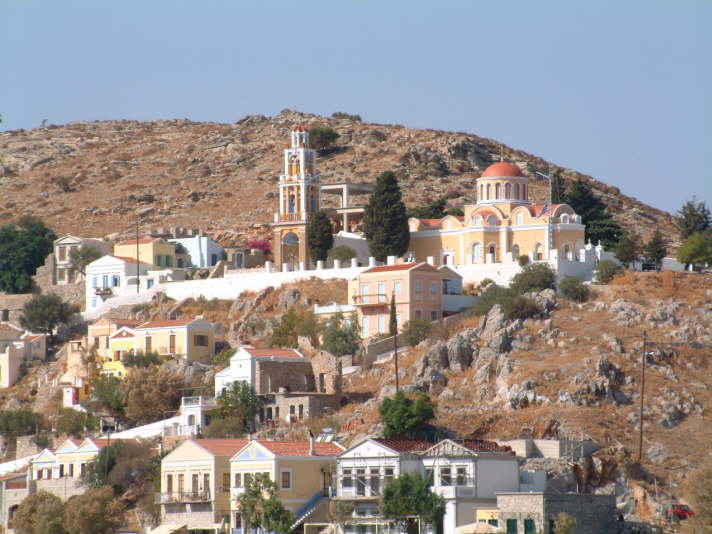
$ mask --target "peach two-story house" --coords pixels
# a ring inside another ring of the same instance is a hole
[[[399,328],[408,321],[414,319],[439,320],[443,315],[443,297],[448,283],[461,281],[461,276],[448,268],[438,268],[425,262],[417,262],[373,267],[364,271],[356,278],[350,281],[348,285],[349,304],[356,306],[361,335],[365,338],[389,332],[390,308],[391,297],[395,296],[396,308],[396,318]]]

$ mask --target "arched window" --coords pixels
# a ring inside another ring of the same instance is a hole
[[[483,248],[481,243],[474,243],[472,246],[472,263],[482,263],[482,258]]]
[[[524,215],[521,211],[516,214],[516,216],[515,221],[517,226],[521,226],[524,225]]]
[[[515,199],[520,199],[520,187],[518,183],[516,183],[514,187],[514,195]]]
[[[475,217],[474,222],[475,226],[481,226],[483,222],[483,218],[479,215]]]
[[[534,251],[534,256],[533,260],[540,260],[542,259],[541,254],[542,245],[539,243],[535,243],[533,253]]]
[[[295,198],[294,194],[290,194],[289,196],[288,203],[288,213],[294,213],[295,211]]]
[[[520,246],[515,244],[512,248],[512,255],[514,259],[517,259],[519,257],[520,253]]]
[[[487,200],[490,200],[491,198],[491,184],[487,184],[486,187],[486,196]]]
[[[491,255],[491,260],[488,257],[488,261],[496,262],[496,246],[494,243],[490,243],[487,247],[487,250],[488,256]]]
[[[510,183],[506,183],[505,188],[505,199],[511,199],[511,185]]]
[[[481,184],[480,183],[479,192],[479,196],[478,200],[480,201],[484,200],[483,194],[484,188],[485,187]]]
[[[565,258],[571,260],[573,256],[572,253],[571,248],[569,244],[565,244],[563,249],[564,255]]]
[[[496,185],[495,183],[495,197],[498,201],[501,197],[501,186],[498,182]]]
[[[567,214],[563,214],[561,218],[561,223],[566,224],[567,224],[570,222],[569,215]]]
[[[487,221],[489,226],[497,226],[497,220],[495,216],[494,215],[490,215],[489,217],[488,215]]]
[[[522,200],[527,200],[527,188],[526,184],[522,184]]]

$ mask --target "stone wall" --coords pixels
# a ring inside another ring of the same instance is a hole
[[[614,534],[618,532],[618,523],[616,519],[616,512],[615,495],[574,494],[522,493],[497,493],[497,499],[500,527],[506,530],[508,521],[517,521],[517,532],[521,533],[525,532],[525,522],[533,521],[535,531],[544,534],[552,534],[551,527],[556,516],[562,512],[569,514],[576,520],[575,534]]]
[[[19,324],[19,319],[22,314],[24,304],[32,298],[34,294],[16,294],[14,295],[0,294],[0,320],[7,320],[16,324]]]
[[[43,266],[38,268],[33,278],[36,285],[42,294],[54,293],[60,296],[63,300],[80,305],[83,309],[86,298],[85,296],[86,286],[84,281],[74,284],[56,285],[56,274],[54,253],[50,253],[47,257]]]
[[[293,362],[275,361],[264,359],[258,359],[257,362],[255,376],[255,387],[257,394],[265,394],[278,392],[280,388],[286,388],[290,391],[295,392],[316,391],[314,377],[311,364],[308,360],[301,362],[297,361]]]
[[[261,421],[278,418],[288,422],[303,420],[312,417],[320,417],[338,408],[340,398],[336,395],[319,393],[305,394],[298,394],[281,394],[269,395],[262,399],[262,406],[260,417]]]
[[[27,436],[21,436],[17,437],[16,442],[16,458],[22,458],[39,453],[42,449],[37,446],[34,442],[34,435],[29,435]],[[52,441],[53,441],[51,436],[47,436],[50,440],[49,448],[53,447]]]
[[[341,362],[339,358],[325,351],[320,351],[312,357],[310,361],[313,374],[315,378],[317,391],[321,393],[335,394],[339,395],[342,391],[342,369]]]
[[[65,500],[72,496],[82,494],[87,490],[81,483],[81,479],[77,477],[61,477],[63,478],[51,479],[44,479],[35,481],[37,491],[47,491]]]

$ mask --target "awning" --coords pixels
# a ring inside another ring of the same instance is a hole
[[[151,530],[150,530],[149,534],[171,534],[180,530],[185,529],[187,525],[185,524],[163,524]]]

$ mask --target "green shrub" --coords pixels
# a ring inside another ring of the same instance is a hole
[[[495,304],[499,304],[504,307],[504,303],[511,301],[516,295],[514,291],[509,288],[505,288],[492,283],[482,294],[481,294],[475,305],[470,311],[469,313],[473,315],[479,316],[487,314]]]
[[[410,346],[414,346],[418,344],[429,336],[432,330],[432,323],[426,319],[416,318],[405,323],[401,335],[406,344]]]
[[[327,126],[315,126],[309,129],[309,133],[310,145],[317,150],[325,150],[333,147],[339,135],[335,130]]]
[[[530,264],[530,259],[528,255],[524,254],[525,255],[520,255],[518,258],[518,263],[520,267],[525,267]]]
[[[23,435],[35,432],[36,428],[42,426],[42,417],[30,409],[25,408],[21,408],[16,410],[6,410],[0,411],[0,434],[7,435]]]
[[[271,345],[279,347],[290,347],[294,348],[298,347],[298,337],[308,337],[313,346],[318,346],[322,325],[311,310],[297,312],[296,307],[291,307],[281,318],[274,328],[271,338]]]
[[[350,114],[343,112],[338,111],[340,112],[336,112],[332,113],[332,118],[337,119],[345,119],[354,121],[359,122],[363,121],[362,120],[361,116],[357,114]]]
[[[481,288],[483,289],[489,285],[496,283],[490,278],[485,278],[479,282],[479,288]]]
[[[425,393],[420,393],[414,398],[406,396],[402,391],[398,391],[394,398],[385,398],[379,408],[380,419],[384,426],[384,438],[388,439],[396,437],[414,438],[416,434],[426,428],[429,421],[435,417],[436,405]]]
[[[356,321],[356,317],[351,317],[347,325],[342,314],[337,312],[332,318],[327,321],[323,331],[323,348],[328,352],[336,356],[342,356],[355,353],[358,349],[360,344],[360,336],[357,330]]]
[[[229,348],[218,352],[212,357],[211,362],[214,365],[228,365],[230,358],[236,351],[234,348]]]
[[[135,314],[149,309],[150,305],[147,303],[143,303],[145,304],[139,304],[135,305],[131,308],[131,312]]]
[[[586,302],[590,296],[590,289],[585,285],[583,283],[582,279],[577,277],[570,276],[564,278],[559,285],[559,291],[567,299],[577,302]]]
[[[126,355],[123,362],[125,367],[148,367],[151,365],[159,365],[162,361],[161,356],[155,352],[138,352],[136,353],[130,353]]]
[[[546,289],[554,289],[556,281],[556,275],[549,265],[542,263],[536,263],[525,266],[523,270],[513,277],[510,288],[518,294],[523,294],[528,292],[539,291]]]
[[[598,262],[596,273],[596,281],[601,284],[606,284],[610,282],[621,270],[620,266],[611,260],[602,260]]]
[[[353,258],[357,257],[357,252],[353,249],[345,245],[341,245],[333,248],[330,250],[329,254],[334,260],[338,260],[343,263],[348,262]]]
[[[541,309],[533,299],[521,295],[517,295],[513,299],[505,301],[502,307],[506,318],[512,320],[517,319],[521,319],[523,320],[538,317],[541,313]]]
[[[98,419],[84,412],[64,407],[61,411],[56,423],[56,431],[60,434],[67,434],[77,438],[81,437],[86,429],[94,429],[98,428]]]

